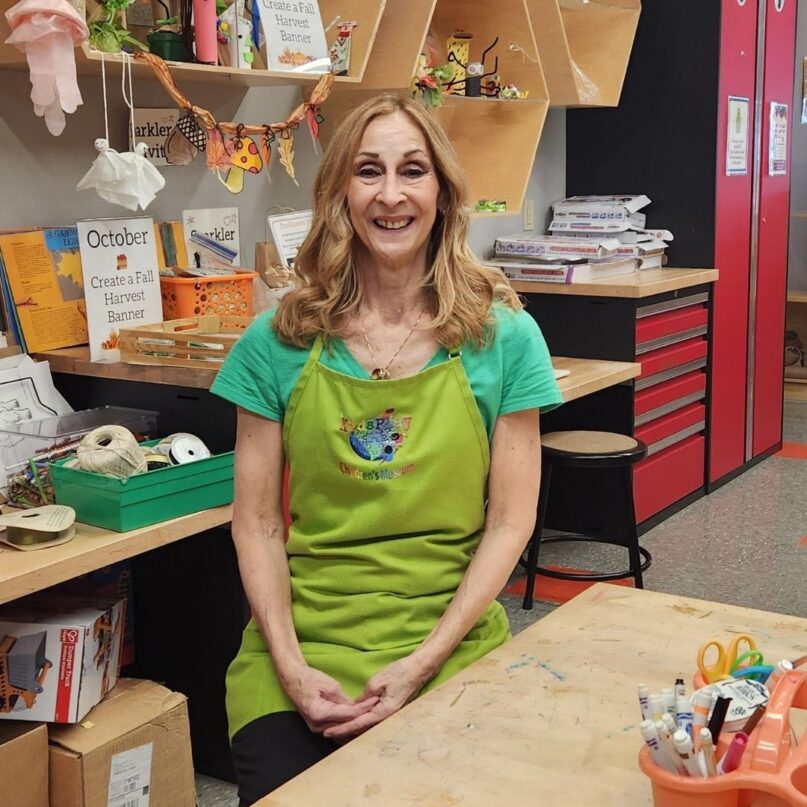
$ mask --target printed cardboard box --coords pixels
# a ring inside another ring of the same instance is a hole
[[[7,807],[48,807],[48,743],[46,726],[39,724],[7,722],[0,725],[0,805]]]
[[[0,608],[0,719],[28,720],[63,723],[77,723],[115,684],[119,675],[122,634],[125,617],[125,600],[86,600],[59,594],[48,597],[39,594]]]
[[[186,698],[151,681],[122,679],[114,690],[89,713],[82,725],[50,727],[50,807],[195,807],[195,787]]]

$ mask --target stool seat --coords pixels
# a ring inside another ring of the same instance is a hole
[[[635,519],[632,470],[634,465],[647,455],[647,446],[641,441],[627,435],[598,431],[575,430],[552,432],[542,435],[542,475],[536,526],[530,542],[526,563],[522,560],[527,572],[526,589],[522,607],[531,610],[533,602],[533,587],[536,575],[540,575],[565,580],[612,580],[632,576],[638,589],[644,587],[642,574],[652,564],[652,558],[649,552],[639,545]],[[614,536],[607,538],[573,535],[542,539],[543,530],[551,478],[555,467],[581,468],[599,472],[604,471],[617,475],[624,497],[626,521]],[[545,568],[538,565],[538,556],[541,543],[557,543],[585,541],[618,545],[627,548],[630,562],[628,570],[609,573],[563,571]]]

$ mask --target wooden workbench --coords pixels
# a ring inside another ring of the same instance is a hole
[[[794,657],[807,653],[807,620],[799,618],[599,583],[538,622],[443,685],[419,699],[262,800],[257,807],[306,807],[317,803],[333,807],[371,807],[537,805],[544,807],[651,806],[651,788],[636,762],[641,742],[636,687],[645,682],[653,691],[672,686],[678,674],[690,681],[699,644],[708,639],[749,631],[767,657]]]
[[[22,551],[0,545],[0,604],[4,603],[66,581],[117,562],[230,522],[232,517],[232,505],[225,505],[127,532],[114,532],[79,523],[75,537],[65,544],[34,551]]]
[[[546,294],[607,297],[639,299],[710,283],[718,280],[718,271],[714,269],[665,268],[645,270],[630,274],[616,276],[593,282],[571,283],[567,284],[559,283],[524,281],[509,281],[513,289],[521,294]]]
[[[193,369],[155,365],[137,365],[120,362],[112,363],[90,363],[88,347],[80,346],[35,354],[35,358],[48,361],[52,372],[91,377],[189,387],[197,389],[209,389],[218,370],[206,369]],[[570,376],[560,380],[559,385],[565,401],[570,401],[640,375],[640,364],[554,357],[552,362],[557,369],[570,369]]]

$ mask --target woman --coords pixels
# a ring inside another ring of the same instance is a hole
[[[228,674],[227,704],[242,807],[258,798],[505,641],[510,632],[503,608],[495,601],[533,531],[540,472],[539,410],[561,403],[544,340],[501,275],[480,266],[466,245],[468,194],[460,166],[444,132],[418,104],[393,96],[380,96],[351,111],[333,136],[314,184],[314,223],[295,261],[303,285],[285,297],[276,311],[258,318],[233,348],[212,389],[238,406],[233,534],[245,590],[254,615]],[[291,526],[285,543],[281,493],[284,464],[289,464]]]

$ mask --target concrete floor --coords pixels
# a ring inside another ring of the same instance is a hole
[[[772,457],[669,519],[642,537],[642,544],[653,554],[653,565],[645,574],[645,587],[654,590],[807,617],[807,544],[801,541],[807,534],[807,460]],[[542,561],[582,568],[616,568],[624,565],[623,551],[596,545],[585,547],[555,545],[542,550]],[[237,807],[235,786],[199,776],[197,780],[199,807]],[[501,595],[500,600],[506,608],[514,634],[548,613],[556,606],[538,601],[532,611],[522,611],[520,595]],[[784,441],[807,444],[807,402],[787,402],[785,406]]]

